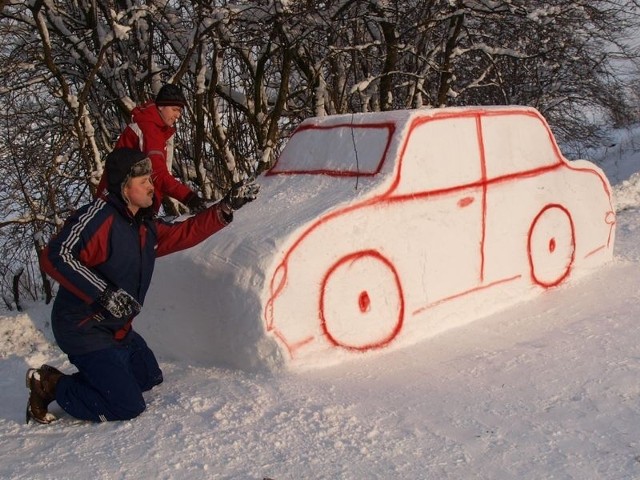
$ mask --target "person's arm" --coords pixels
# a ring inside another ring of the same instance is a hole
[[[258,184],[252,180],[236,183],[218,203],[193,216],[182,222],[168,223],[161,220],[156,220],[156,227],[158,238],[158,246],[155,256],[159,257],[177,251],[189,248],[201,242],[233,221],[233,213],[248,203],[254,201],[257,197],[260,189]]]
[[[57,236],[49,242],[40,255],[41,268],[61,285],[87,304],[97,303],[116,319],[130,319],[140,311],[141,306],[135,298],[121,288],[109,284],[92,266],[104,263],[109,253],[109,240],[113,215],[105,207],[105,202],[98,199],[71,217]]]
[[[225,213],[219,203],[181,222],[168,223],[161,219],[156,220],[156,224],[158,239],[158,245],[156,251],[156,257],[159,257],[195,246],[226,226],[233,220],[233,212]]]
[[[147,153],[152,163],[154,187],[164,195],[171,197],[185,204],[195,194],[190,188],[179,181],[169,172],[167,168],[165,155],[163,150],[149,150]]]
[[[108,254],[109,237],[112,218],[105,209],[105,202],[99,199],[80,210],[69,218],[60,232],[49,243],[41,253],[40,262],[42,270],[79,298],[88,304],[96,301],[109,285],[102,276],[91,267],[104,261]]]

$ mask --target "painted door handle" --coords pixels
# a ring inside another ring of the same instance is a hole
[[[458,207],[463,208],[468,206],[474,202],[474,197],[464,197],[458,201]]]

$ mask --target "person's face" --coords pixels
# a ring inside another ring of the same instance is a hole
[[[161,117],[166,125],[170,127],[174,126],[174,125],[180,117],[182,113],[182,106],[159,106],[158,109]]]
[[[151,175],[144,175],[131,178],[124,187],[123,194],[128,203],[129,210],[134,214],[141,208],[145,208],[149,207],[153,204],[154,188]]]

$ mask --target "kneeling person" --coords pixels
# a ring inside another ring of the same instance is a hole
[[[40,257],[42,269],[60,284],[52,310],[52,327],[57,344],[77,368],[78,372],[68,376],[48,365],[28,370],[26,381],[30,391],[26,419],[48,424],[56,418],[48,412],[48,405],[54,400],[69,414],[79,419],[94,421],[126,420],[138,416],[146,407],[142,393],[161,383],[163,379],[157,360],[145,341],[132,327],[132,322],[142,307],[151,279],[156,257],[192,247],[229,224],[233,218],[233,211],[254,198],[257,191],[243,197],[241,190],[233,189],[223,200],[182,222],[169,223],[155,218],[155,202],[151,163],[144,153],[133,149],[116,149],[107,156],[105,166],[108,184],[107,192],[72,215],[57,236],[50,241]]]

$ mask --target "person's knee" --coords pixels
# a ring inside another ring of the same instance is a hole
[[[159,369],[157,373],[157,374],[150,379],[151,388],[161,384],[163,381],[163,375],[161,371]]]
[[[135,401],[123,401],[123,400],[112,402],[109,410],[109,414],[103,417],[108,421],[121,421],[130,420],[136,418],[146,410],[146,402],[141,398]]]

